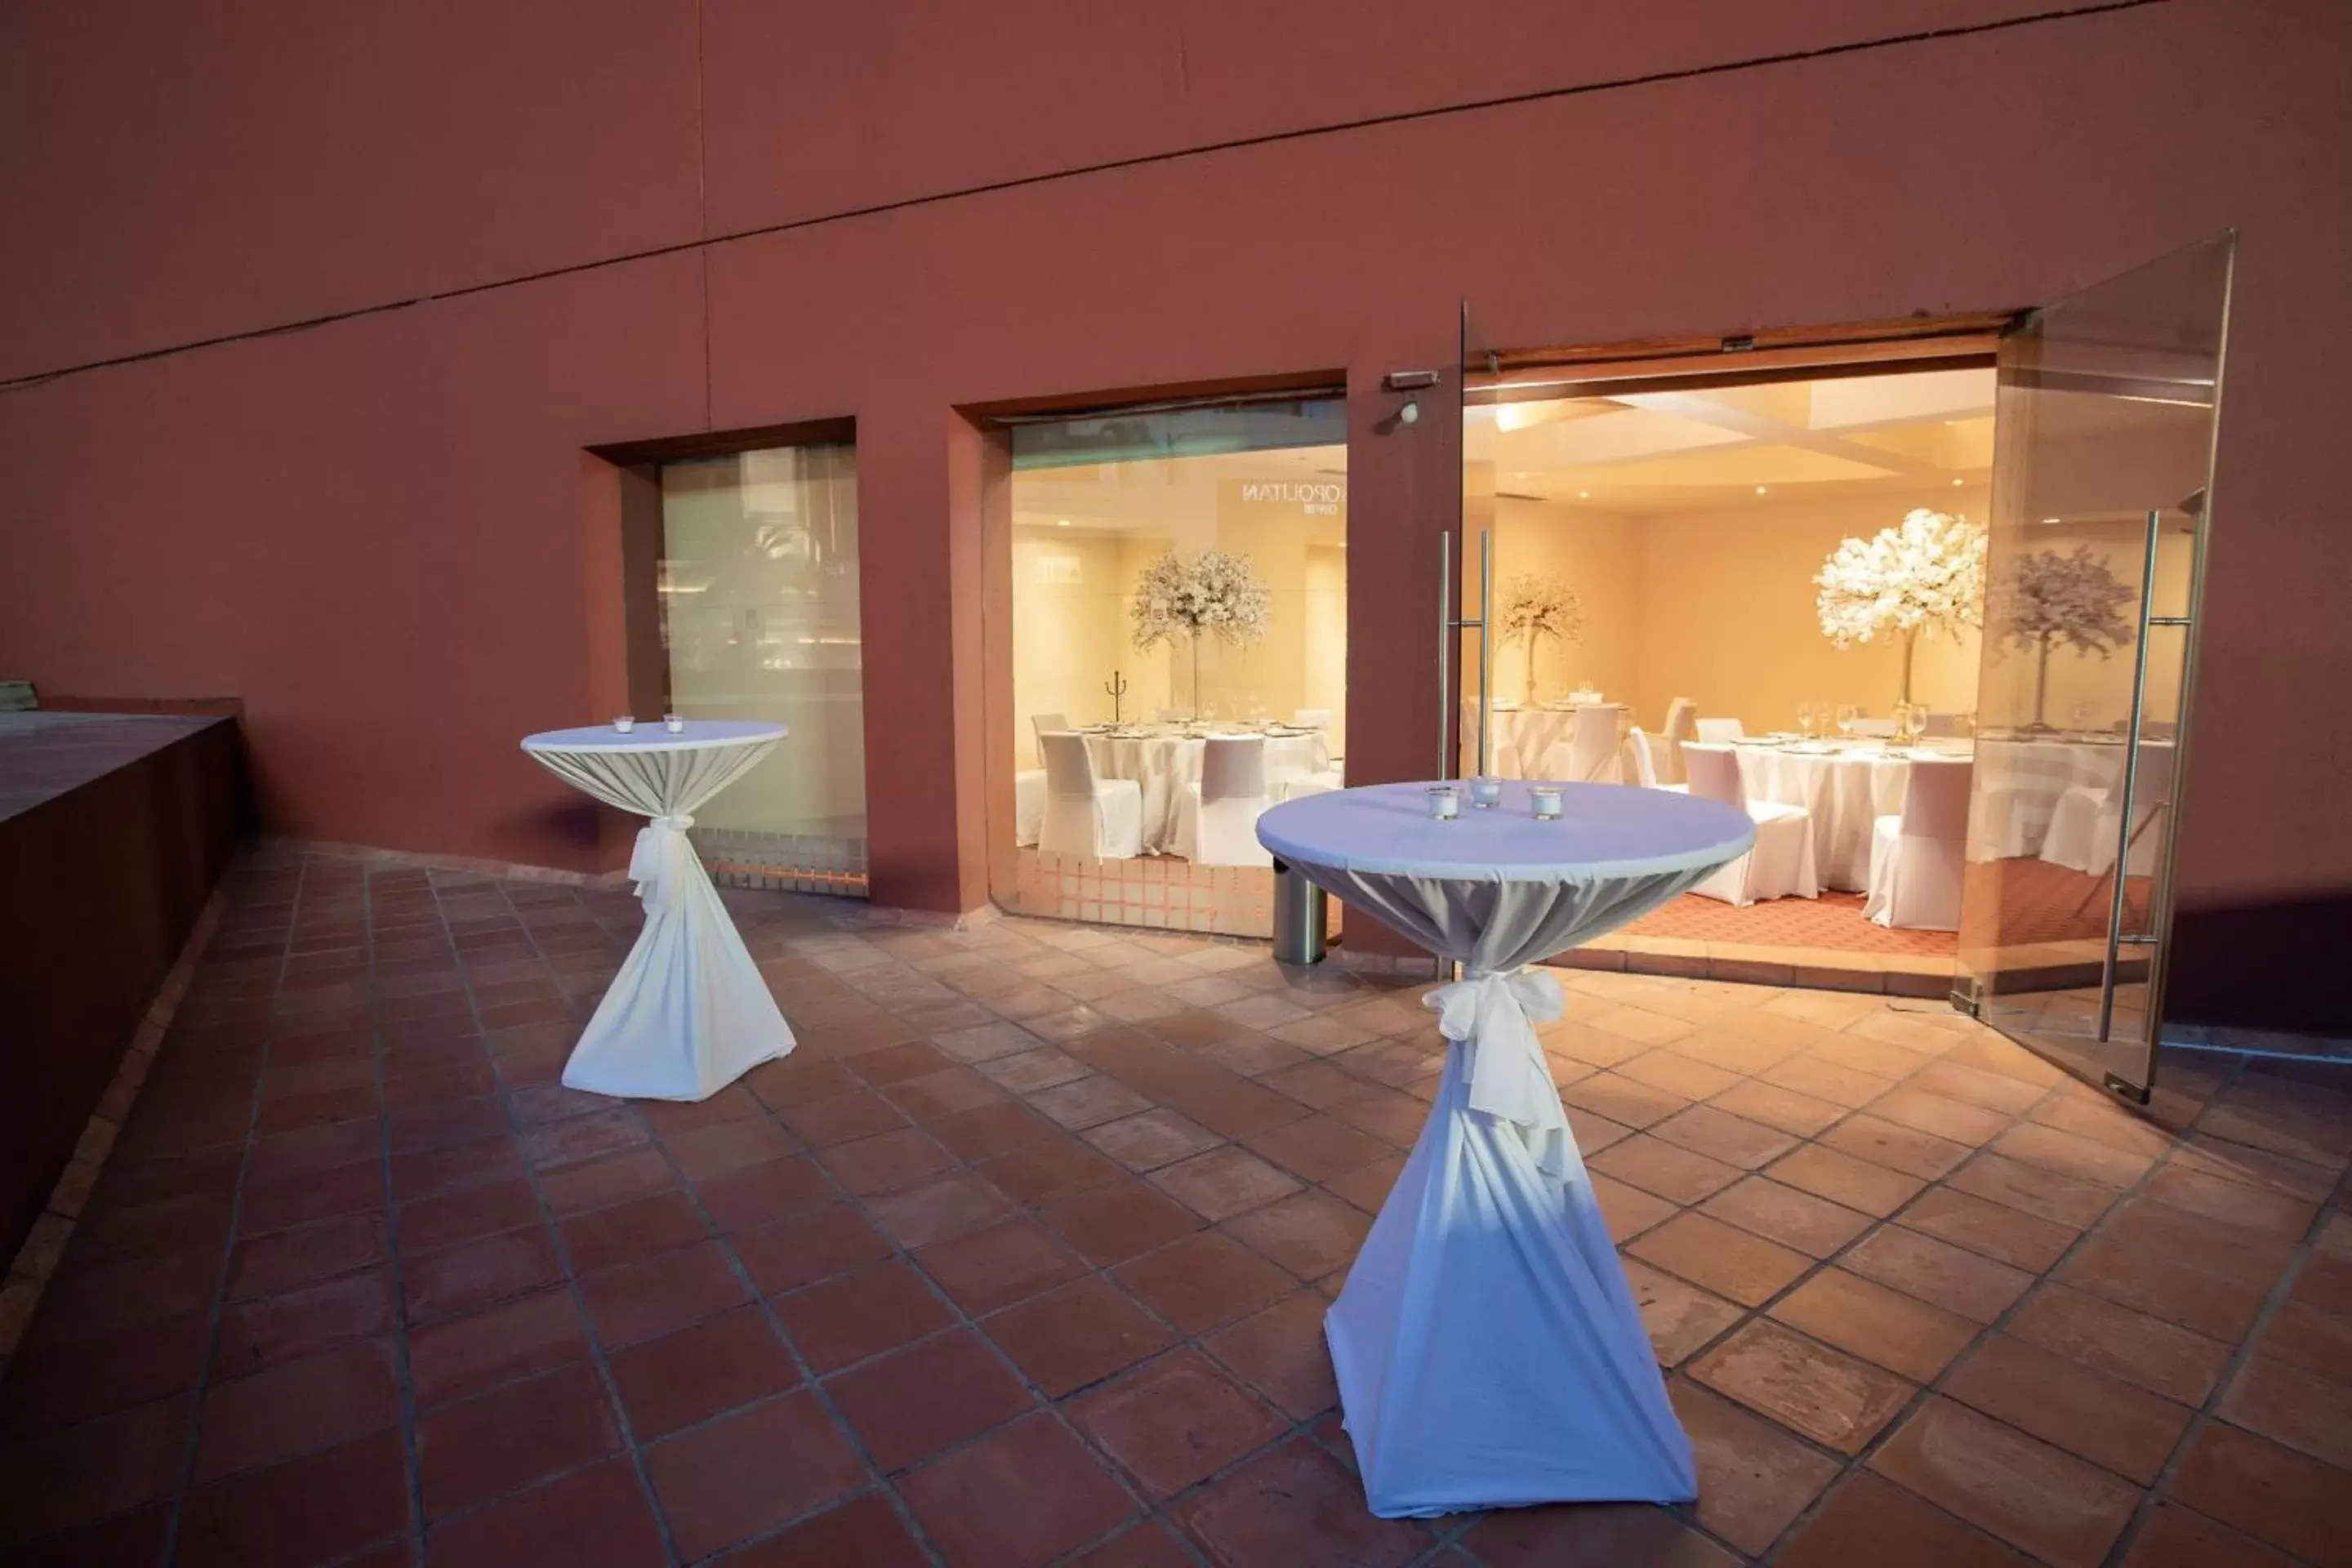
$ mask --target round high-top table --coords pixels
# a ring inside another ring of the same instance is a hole
[[[1424,784],[1387,784],[1320,795],[1276,805],[1259,819],[1259,840],[1284,865],[1466,971],[1423,998],[1451,1045],[1433,1111],[1326,1318],[1326,1335],[1369,1506],[1384,1518],[1560,1501],[1683,1501],[1696,1495],[1696,1470],[1533,1026],[1560,1016],[1565,999],[1555,977],[1529,964],[1630,921],[1685,890],[1753,846],[1754,827],[1745,811],[1674,792],[1566,784],[1561,820],[1534,820],[1527,784],[1505,784],[1500,805],[1483,811],[1464,799],[1457,820],[1432,820]]]
[[[624,734],[609,725],[544,732],[525,738],[521,749],[568,783],[604,803],[651,819],[637,836],[628,869],[646,912],[646,924],[567,1062],[561,1080],[570,1088],[619,1097],[694,1101],[706,1099],[759,1063],[789,1054],[793,1036],[687,837],[692,812],[762,760],[787,733],[779,723],[696,720],[676,733],[656,721]]]

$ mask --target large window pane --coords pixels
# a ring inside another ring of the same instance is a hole
[[[672,709],[688,717],[765,719],[788,725],[790,735],[760,766],[698,813],[694,838],[714,868],[751,880],[816,890],[863,893],[866,847],[855,448],[845,444],[779,447],[667,464],[660,469],[664,539],[659,584]]]
[[[996,720],[1009,726],[1026,810],[1016,811],[1017,859],[999,855],[998,900],[1030,912],[1212,930],[1263,929],[1264,871],[1231,858],[1240,839],[1186,856],[1177,824],[1210,739],[1263,737],[1269,801],[1308,774],[1336,784],[1345,753],[1346,428],[1341,399],[1309,397],[1024,422],[1010,429],[1011,707]],[[1098,856],[1042,855],[1034,819],[1045,766],[1036,738],[1042,721],[1086,730],[1117,721],[1127,730],[1087,739],[1098,777],[1134,780],[1144,797],[1140,853]],[[1194,573],[1213,555],[1260,606],[1238,636],[1176,629],[1158,638],[1138,616],[1147,581]]]

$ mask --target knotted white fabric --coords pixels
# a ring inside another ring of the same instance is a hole
[[[627,872],[648,915],[659,914],[670,905],[673,890],[681,885],[686,863],[698,860],[687,836],[695,819],[687,814],[655,816],[636,837]]]
[[[1647,911],[1749,848],[1755,830],[1742,811],[1680,795],[1599,784],[1568,784],[1562,821],[1533,822],[1524,785],[1506,784],[1502,806],[1442,824],[1429,819],[1423,785],[1346,790],[1285,803],[1260,818],[1259,837],[1279,862],[1467,971],[1426,997],[1450,1048],[1431,1116],[1326,1318],[1326,1333],[1369,1507],[1385,1518],[1561,1501],[1683,1501],[1696,1495],[1696,1469],[1541,1049],[1537,1026],[1561,1015],[1563,994],[1553,975],[1527,966]]]
[[[1469,1108],[1517,1124],[1538,1169],[1561,1180],[1581,1173],[1582,1165],[1534,1025],[1556,1020],[1564,1013],[1565,995],[1556,977],[1539,968],[1472,974],[1423,996],[1423,1005],[1437,1014],[1441,1035],[1462,1047],[1469,1060]]]
[[[680,734],[656,729],[625,736],[607,728],[557,731],[526,739],[523,749],[550,770],[600,801],[651,818],[637,834],[627,870],[646,911],[646,924],[566,1064],[562,1081],[570,1088],[614,1096],[692,1101],[708,1098],[755,1065],[790,1053],[794,1038],[688,837],[693,811],[762,760],[785,733],[778,725],[697,720]]]

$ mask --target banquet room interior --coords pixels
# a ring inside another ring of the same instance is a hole
[[[2132,662],[2112,614],[2084,638],[1998,633],[1987,662],[1983,549],[1995,456],[1995,370],[1980,357],[1825,365],[1766,376],[1647,379],[1602,367],[1500,385],[1464,408],[1464,618],[1479,621],[1479,545],[1491,540],[1492,645],[1462,636],[1458,776],[1577,780],[1689,790],[1693,759],[1724,761],[1765,842],[1755,858],[1601,943],[1659,968],[1711,954],[1827,978],[1874,974],[1927,993],[1953,975],[1963,877],[2000,878],[2004,942],[2047,968],[2092,958],[2107,927],[2112,797]],[[1010,843],[996,844],[992,891],[1007,909],[1063,918],[1264,934],[1270,862],[1248,826],[1272,805],[1345,781],[1347,476],[1337,404],[1309,396],[1041,417],[1009,429]],[[1821,599],[1832,559],[1923,512],[1976,554],[1919,629],[1833,638]],[[2077,515],[2040,524],[2020,555],[2087,563],[2106,612],[2128,599],[2143,540],[2135,527]],[[1182,579],[1212,551],[1239,564],[1245,605],[1236,623],[1188,627]],[[2016,733],[1985,741],[1989,788],[1973,791],[1979,678],[1988,668],[2001,693],[2032,704]],[[2189,567],[2189,534],[2175,528],[2158,541],[2158,593],[2179,595]],[[2155,663],[2144,700],[2152,737],[2178,705],[2180,667]],[[2159,830],[2137,836],[2125,893],[2144,905]],[[1874,894],[1874,858],[1889,883],[1898,859],[1916,867],[1901,899]],[[1153,571],[1172,573],[1176,601],[1148,604]],[[1489,702],[1481,726],[1477,695],[1482,651]]]

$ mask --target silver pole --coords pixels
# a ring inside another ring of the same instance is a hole
[[[1451,531],[1440,533],[1441,558],[1439,582],[1441,606],[1437,668],[1440,689],[1439,742],[1438,766],[1434,777],[1441,781],[1451,777],[1450,757],[1454,696],[1451,688],[1451,646],[1455,622],[1452,580]]]
[[[2134,843],[2132,828],[2148,658],[2148,648],[2161,512],[2152,510],[2147,513],[2138,640],[2135,658],[2130,710],[2126,731],[2126,748],[2120,784],[2120,813],[2116,859],[2112,874],[2111,910],[2096,1038],[2103,1044],[2109,1040],[2113,1018],[2122,924],[2126,909],[2128,858]]]
[[[1489,732],[1493,571],[1492,531],[1482,529],[1482,572],[1481,609],[1477,623],[1481,639],[1478,683],[1477,744],[1476,753],[1478,777],[1491,776]]]

